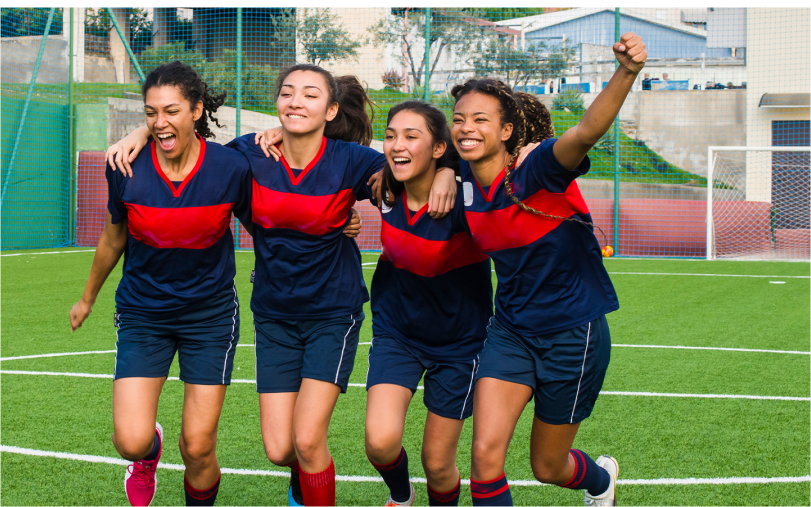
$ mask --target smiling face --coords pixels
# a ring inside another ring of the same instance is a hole
[[[407,110],[403,110],[396,114],[389,123],[386,129],[383,150],[396,181],[403,182],[416,179],[425,174],[431,169],[436,169],[435,161],[444,154],[446,147],[445,142],[434,142],[425,119],[421,114]]]
[[[328,83],[319,73],[310,71],[294,71],[285,78],[276,101],[277,109],[280,121],[284,130],[290,133],[299,135],[308,134],[324,129],[326,122],[335,118],[338,110],[338,103],[330,103]]]
[[[463,96],[455,105],[451,133],[452,139],[462,159],[469,162],[475,162],[492,159],[506,153],[505,142],[512,136],[513,128],[512,123],[502,124],[500,104],[497,98],[477,92],[471,92]]]
[[[183,154],[193,141],[195,137],[194,127],[196,121],[203,115],[203,102],[198,102],[193,108],[177,86],[155,86],[147,90],[144,102],[144,108],[147,119],[147,125],[151,134],[167,159],[174,159]]]

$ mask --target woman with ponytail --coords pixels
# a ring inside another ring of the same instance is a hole
[[[113,388],[113,443],[121,456],[134,462],[125,471],[125,491],[131,506],[147,506],[153,501],[157,483],[155,473],[162,451],[163,429],[156,421],[159,397],[173,359],[178,354],[181,381],[185,382],[180,448],[185,467],[184,485],[187,505],[214,505],[220,482],[220,470],[215,453],[218,422],[233,367],[234,352],[239,340],[239,305],[235,285],[234,243],[230,227],[232,212],[249,229],[251,184],[250,165],[244,155],[207,140],[212,137],[207,120],[219,125],[213,115],[224,101],[225,95],[213,95],[192,68],[177,61],[158,67],[147,75],[142,90],[149,139],[146,151],[131,160],[131,173],[114,172],[109,164],[106,170],[109,194],[107,220],[97,247],[85,292],[69,313],[73,332],[85,322],[108,275],[124,254],[123,276],[116,290],[116,355]]]
[[[585,500],[588,505],[614,505],[618,463],[612,456],[600,456],[595,463],[585,452],[571,448],[581,421],[590,415],[605,377],[611,346],[605,315],[619,308],[616,294],[603,264],[590,213],[574,179],[589,170],[588,150],[607,132],[645,61],[645,46],[637,35],[628,32],[613,48],[620,65],[609,83],[585,113],[580,123],[555,140],[549,113],[533,96],[517,93],[496,79],[474,79],[451,89],[456,100],[451,135],[463,161],[460,166],[468,225],[475,244],[492,258],[498,280],[495,311],[480,358],[474,401],[471,488],[474,505],[512,505],[512,500],[504,468],[508,446],[521,413],[532,396],[536,397],[530,449],[531,468],[537,480],[572,489],[585,489]],[[541,143],[519,166],[513,164],[520,148],[530,142]]]

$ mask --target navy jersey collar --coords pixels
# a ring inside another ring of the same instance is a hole
[[[404,209],[405,215],[409,226],[413,226],[421,217],[427,210],[428,204],[423,205],[420,209],[412,214],[411,210],[407,207],[407,194],[404,188],[402,194],[402,198]]]
[[[293,185],[298,185],[306,175],[320,160],[325,150],[327,143],[327,138],[322,136],[322,142],[319,150],[315,157],[310,162],[301,172],[297,177],[293,172],[283,155],[280,156],[280,160],[287,172]]]
[[[181,196],[183,190],[199,170],[204,160],[206,148],[206,142],[199,134],[195,132],[195,135],[200,139],[201,143],[200,151],[195,165],[190,173],[185,177],[180,185],[176,187],[164,172],[161,167],[156,152],[156,143],[152,139],[151,153],[154,166],[158,174],[165,183],[176,199]]]

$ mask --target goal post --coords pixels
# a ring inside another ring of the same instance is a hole
[[[708,146],[707,158],[706,259],[782,260],[811,260],[811,179],[809,175],[810,146],[799,147],[770,146],[762,147],[738,146]]]

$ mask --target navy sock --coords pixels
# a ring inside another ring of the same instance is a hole
[[[593,496],[597,496],[605,492],[610,485],[610,475],[606,470],[599,466],[584,452],[576,449],[572,449],[569,454],[575,459],[575,470],[573,476],[567,483],[561,486],[570,489],[586,489]]]
[[[184,484],[186,504],[188,506],[214,506],[220,483],[220,479],[219,477],[213,486],[205,490],[197,490],[191,486],[184,475]]]
[[[502,473],[502,475],[496,479],[488,481],[476,481],[471,479],[471,486],[472,502],[474,506],[509,506],[513,505],[511,494],[505,473]]]
[[[401,447],[400,453],[396,459],[390,463],[384,465],[372,464],[379,473],[390,490],[392,499],[396,502],[405,502],[410,498],[411,490],[407,454],[404,448]]]
[[[427,490],[429,498],[429,506],[441,506],[445,505],[452,506],[457,506],[460,492],[461,478],[460,478],[456,486],[452,490],[445,492],[438,492],[431,488],[430,485],[427,485]]]
[[[159,454],[160,450],[160,440],[157,432],[155,432],[154,437],[152,450],[141,460],[153,460],[157,458]]]

